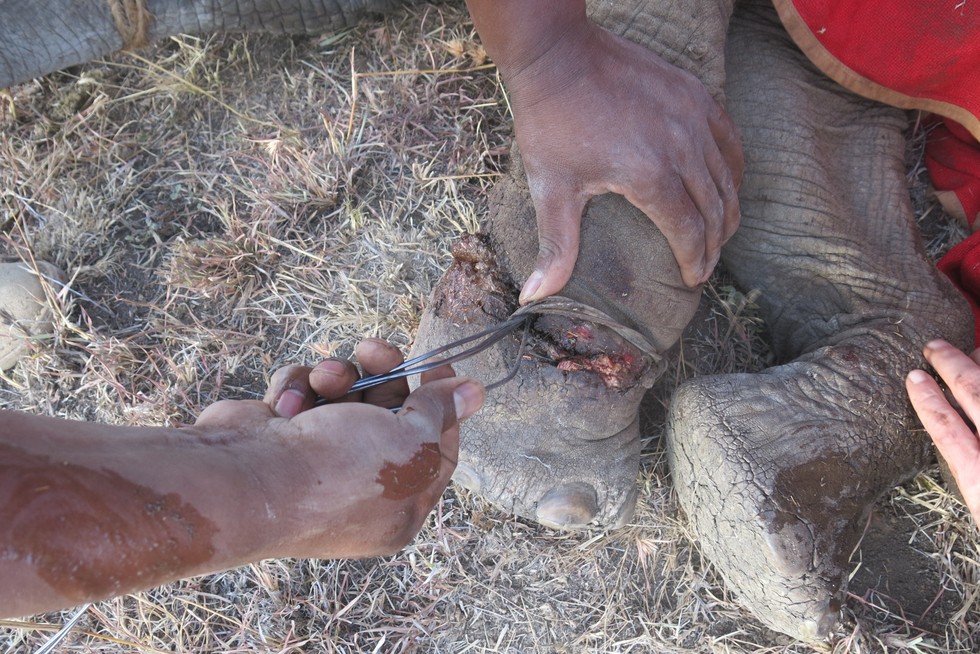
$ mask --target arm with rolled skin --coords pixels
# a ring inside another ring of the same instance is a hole
[[[976,521],[980,524],[980,443],[975,426],[980,423],[980,348],[968,356],[944,340],[935,340],[924,347],[924,356],[946,384],[954,399],[972,424],[968,424],[950,402],[935,380],[923,370],[912,370],[907,377],[906,386],[911,402],[923,425],[947,463],[966,504]]]
[[[584,0],[467,0],[467,5],[485,47],[498,68],[509,93],[517,139],[526,171],[537,218],[540,251],[536,267],[525,283],[520,299],[524,303],[559,292],[570,277],[577,257],[582,212],[589,197],[608,192],[620,193],[644,212],[664,234],[678,262],[684,280],[690,287],[707,280],[719,258],[720,248],[733,234],[739,222],[737,190],[741,181],[743,165],[741,145],[732,121],[697,78],[671,65],[647,49],[604,30],[588,19]]]
[[[345,394],[359,375],[351,362],[329,359],[314,368],[293,366],[277,371],[263,400],[221,401],[207,408],[192,427],[180,428],[126,427],[44,418],[7,410],[0,415],[0,617],[29,615],[145,589],[171,581],[273,557],[350,558],[382,555],[398,551],[414,537],[444,490],[456,465],[459,422],[480,408],[485,393],[479,382],[455,377],[447,366],[430,372],[411,395],[404,379],[355,394]],[[356,353],[366,374],[385,372],[403,360],[397,348],[370,338],[359,345]],[[314,408],[318,396],[333,402]],[[403,406],[397,414],[383,407]]]

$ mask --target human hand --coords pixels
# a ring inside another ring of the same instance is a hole
[[[577,257],[582,213],[589,198],[609,191],[621,194],[653,220],[669,242],[685,283],[692,287],[707,280],[719,259],[721,246],[734,234],[739,222],[738,192],[744,165],[740,141],[732,121],[699,80],[643,47],[605,31],[587,20],[576,29],[566,30],[560,40],[529,64],[504,76],[511,97],[517,140],[522,154],[537,218],[540,250],[535,270],[522,288],[522,304],[558,292],[570,278]]]
[[[458,450],[458,422],[473,414],[484,402],[484,389],[477,381],[457,378],[447,365],[423,375],[421,386],[411,393],[404,378],[348,396],[347,392],[359,376],[352,362],[332,359],[313,367],[289,366],[275,373],[263,401],[222,401],[206,409],[194,425],[199,429],[242,433],[251,473],[266,490],[268,505],[275,514],[276,528],[284,536],[266,556],[334,558],[369,557],[397,552],[413,538],[444,491],[456,466]],[[398,349],[379,339],[365,339],[355,350],[365,374],[384,373],[404,360]],[[319,396],[331,402],[326,406],[313,407]],[[397,415],[388,408],[402,406]]]
[[[951,472],[975,521],[980,525],[980,443],[975,427],[980,421],[980,348],[968,356],[945,341],[935,339],[924,347],[924,357],[945,382],[956,401],[972,424],[968,425],[949,401],[934,379],[922,370],[912,370],[906,378],[906,386],[912,405],[926,430],[949,466]]]

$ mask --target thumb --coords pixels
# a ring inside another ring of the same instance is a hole
[[[525,283],[520,296],[520,303],[525,304],[554,294],[560,291],[571,277],[579,251],[581,220],[587,197],[571,189],[548,189],[535,192],[538,185],[531,183],[533,203],[535,210],[538,232],[539,251],[534,270]]]
[[[483,404],[486,391],[482,384],[472,379],[453,377],[425,383],[409,395],[396,417],[400,421],[405,420],[414,428],[426,434],[432,434],[438,439],[441,462],[438,477],[439,494],[443,491],[448,483],[457,465],[459,446],[459,434],[458,423],[476,412]],[[434,430],[439,428],[439,433],[433,434]]]
[[[407,397],[397,415],[400,420],[408,421],[424,431],[444,433],[456,427],[458,423],[474,414],[483,404],[486,392],[484,386],[476,380],[468,378],[452,377],[429,382],[421,385]]]

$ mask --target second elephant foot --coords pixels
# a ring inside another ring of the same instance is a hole
[[[840,617],[850,554],[858,543],[875,499],[881,494],[912,476],[927,461],[928,443],[911,429],[913,421],[903,393],[901,369],[912,364],[902,352],[915,351],[904,339],[885,345],[889,338],[871,334],[816,351],[789,364],[754,374],[735,374],[697,378],[679,388],[671,404],[668,431],[668,450],[672,476],[682,505],[706,555],[746,606],[768,626],[807,642],[826,638]]]

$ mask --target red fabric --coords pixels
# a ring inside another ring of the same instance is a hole
[[[966,129],[949,119],[936,119],[936,123],[929,133],[926,145],[925,161],[936,190],[954,192],[965,213],[968,223],[976,230],[980,225],[975,224],[980,211],[980,144]],[[975,231],[972,235],[952,248],[937,264],[940,270],[948,276],[967,299],[973,311],[975,331],[975,347],[980,347],[980,231]]]
[[[954,107],[924,103],[907,103],[901,106],[928,107],[939,113],[950,113],[966,122],[970,116],[980,118],[980,2],[973,0],[891,0],[884,2],[853,0],[791,0],[799,16],[818,43],[835,59],[858,75],[855,91],[863,88],[873,97],[880,93],[870,86],[862,87],[860,77],[906,97],[941,102]],[[973,133],[947,117],[930,132],[927,142],[925,161],[936,190],[954,193],[970,225],[974,227],[980,210],[980,151],[975,120],[968,123]],[[938,268],[949,277],[970,303],[974,317],[976,346],[980,347],[980,234],[979,230],[953,248],[938,263]],[[969,114],[956,113],[956,108],[965,109]]]
[[[937,117],[928,135],[925,152],[925,163],[936,191],[953,191],[963,210],[968,225],[975,229],[979,226],[975,224],[980,213],[980,143],[963,127],[954,121]]]
[[[980,118],[980,3],[975,0],[892,0],[888,2],[827,0],[793,0],[797,11],[817,40],[839,61],[864,77],[885,87],[915,98],[927,98],[958,105]]]
[[[974,318],[975,336],[976,347],[980,347],[980,231],[974,233],[951,249],[938,263],[939,269],[946,274],[967,299],[971,306]]]

